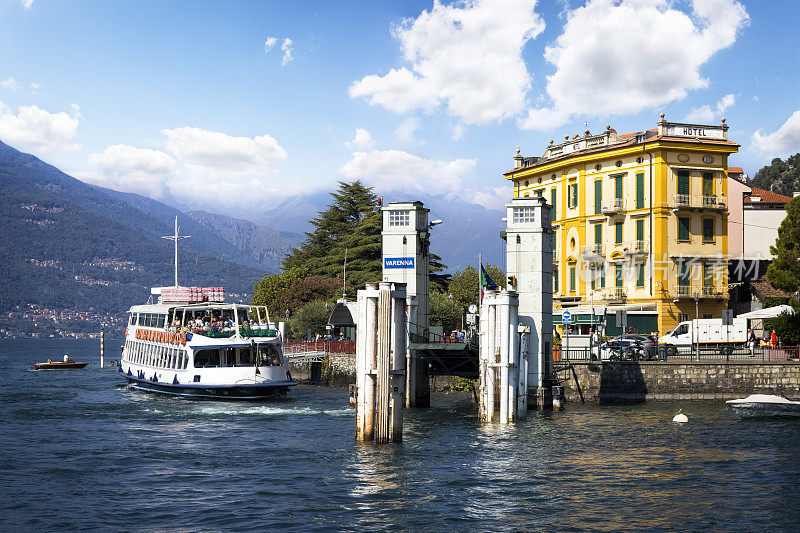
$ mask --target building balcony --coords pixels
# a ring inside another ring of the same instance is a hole
[[[724,294],[719,288],[712,285],[707,286],[703,286],[700,294],[701,298],[708,299],[724,299]]]
[[[707,209],[721,210],[722,211],[727,210],[727,201],[726,197],[722,196],[710,195],[704,195],[700,197],[700,199],[702,208]]]
[[[677,194],[673,196],[671,205],[674,210],[684,209],[726,211],[727,209],[727,199],[725,196],[711,195],[705,195],[695,196],[683,194]]]
[[[647,255],[648,251],[648,243],[643,240],[636,240],[634,241],[626,242],[624,246],[623,250],[626,255],[638,256],[643,255]]]
[[[596,245],[585,246],[583,247],[581,256],[585,261],[592,263],[600,263],[604,262],[604,248],[602,244],[594,244]]]
[[[691,285],[675,285],[672,291],[672,295],[674,298],[678,298],[682,299],[687,298],[693,298],[695,292],[698,292],[693,289]]]
[[[605,215],[613,215],[618,214],[624,212],[624,200],[621,198],[616,198],[603,203],[601,211]]]
[[[603,300],[610,302],[620,302],[625,301],[627,297],[625,288],[620,287],[614,287],[616,288],[605,289],[603,292]]]

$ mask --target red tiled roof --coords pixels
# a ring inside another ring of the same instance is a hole
[[[792,198],[787,196],[762,189],[754,187],[751,191],[744,193],[743,203],[749,204],[753,203],[770,204],[785,204],[792,200]],[[754,196],[762,198],[759,202],[751,202],[751,197]]]
[[[618,135],[618,139],[619,139],[623,140],[632,138],[642,132],[632,132],[634,133],[630,133]],[[658,128],[654,128],[652,129],[646,130],[646,132],[656,132]]]
[[[764,275],[757,280],[750,283],[753,290],[762,298],[788,298],[793,296],[793,294],[774,287],[768,281]]]
[[[743,169],[740,167],[728,167],[727,170],[730,175],[730,173],[739,174],[743,174]]]

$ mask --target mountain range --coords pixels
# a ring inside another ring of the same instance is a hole
[[[173,284],[172,243],[161,238],[172,234],[176,215],[183,234],[192,236],[179,244],[179,281],[185,285],[225,286],[230,292],[241,294],[251,292],[254,283],[266,273],[278,272],[283,256],[305,239],[302,232],[314,229],[309,222],[332,201],[328,192],[290,197],[255,221],[202,211],[188,211],[136,194],[116,191],[82,182],[37,158],[0,142],[0,219],[5,235],[0,244],[3,268],[0,277],[0,311],[8,312],[22,308],[93,309],[96,313],[121,316],[129,306],[146,301],[151,286]],[[502,214],[456,198],[430,195],[414,195],[431,210],[430,220],[441,219],[445,222],[432,230],[432,251],[441,256],[451,272],[477,262],[477,252],[484,252],[484,261],[498,264],[503,252],[500,236]],[[394,199],[384,195],[385,202]]]

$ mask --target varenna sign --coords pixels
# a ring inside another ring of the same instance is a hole
[[[402,257],[392,258],[386,257],[388,258],[384,258],[384,269],[407,268],[414,268],[415,264],[415,257]]]

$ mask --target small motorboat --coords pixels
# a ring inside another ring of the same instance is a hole
[[[743,418],[766,417],[785,417],[800,418],[800,401],[792,401],[777,395],[752,394],[746,398],[725,401],[733,410],[737,415]]]
[[[49,361],[41,363],[36,363],[32,366],[34,370],[51,370],[74,369],[81,369],[89,364],[86,362],[76,362],[70,359],[63,361]]]

